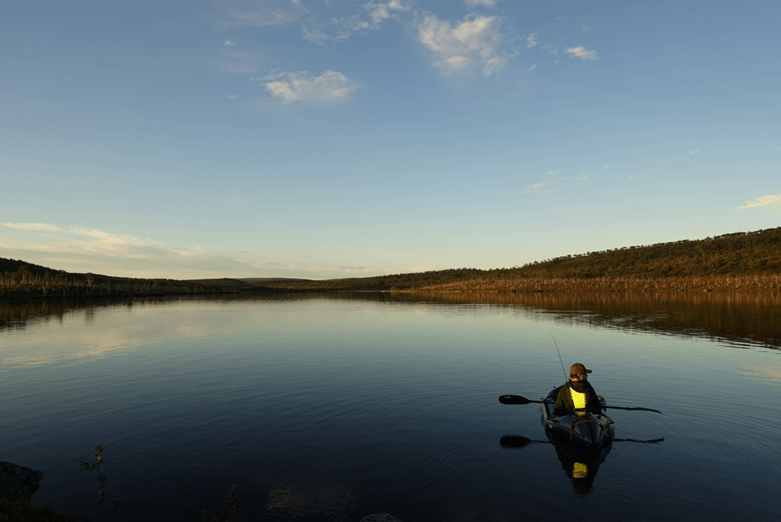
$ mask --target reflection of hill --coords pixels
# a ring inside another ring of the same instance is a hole
[[[759,344],[774,348],[781,348],[781,293],[773,292],[729,293],[725,292],[703,293],[605,293],[586,292],[578,293],[436,293],[428,295],[430,300],[439,302],[520,305],[551,316],[558,321],[610,328],[705,338],[746,345]]]
[[[261,301],[317,299],[363,300],[379,302],[461,304],[487,304],[517,307],[532,315],[541,315],[560,322],[582,325],[694,337],[702,337],[745,346],[758,345],[781,350],[781,292],[725,293],[594,293],[432,293],[342,292],[337,293],[237,295],[213,295],[141,298],[47,300],[17,304],[0,303],[0,328],[24,328],[28,321],[62,318],[69,313],[86,310],[88,314],[104,307],[155,306],[181,301],[234,302],[238,300]]]

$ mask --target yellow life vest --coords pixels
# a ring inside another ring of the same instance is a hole
[[[586,414],[586,393],[578,392],[570,387],[569,389],[570,395],[572,399],[575,410],[577,415],[581,416]]]

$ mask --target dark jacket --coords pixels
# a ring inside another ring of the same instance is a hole
[[[602,408],[600,400],[595,391],[588,381],[568,381],[560,390],[557,396],[554,407],[554,415],[560,416],[563,415],[572,415],[576,414],[574,405],[569,390],[570,387],[576,391],[582,393],[586,393],[586,413],[598,414],[602,412]]]

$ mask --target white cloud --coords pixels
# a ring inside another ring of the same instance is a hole
[[[533,34],[529,34],[526,38],[527,43],[526,47],[530,49],[534,47],[539,44],[538,43],[536,38],[536,34],[532,33]]]
[[[696,149],[688,152],[689,155],[696,155],[703,151],[700,149]]]
[[[464,0],[463,4],[472,7],[482,6],[492,8],[496,6],[496,0]]]
[[[318,45],[322,45],[328,42],[332,38],[318,27],[310,27],[305,25],[302,30],[304,39],[309,41]]]
[[[224,43],[224,45],[229,46],[234,46],[236,45],[229,40],[227,38]]]
[[[384,3],[368,3],[363,6],[368,13],[372,22],[373,28],[377,28],[383,21],[394,16],[395,13],[407,11],[410,9],[410,5],[399,1],[400,0],[391,0],[390,2]]]
[[[502,55],[500,50],[504,37],[500,30],[501,18],[494,16],[480,16],[470,15],[461,22],[454,25],[447,21],[443,21],[431,14],[426,14],[417,26],[419,40],[434,53],[436,66],[446,74],[467,69],[474,65],[482,65],[484,75],[489,76],[501,70],[511,55]]]
[[[594,27],[589,26],[585,24],[582,24],[581,27],[583,32],[589,32],[594,30]]]
[[[585,61],[590,60],[597,60],[597,52],[593,50],[586,50],[586,48],[582,46],[575,47],[566,49],[566,52],[572,57],[576,57],[580,58]]]
[[[285,103],[290,103],[295,101],[312,102],[329,102],[344,100],[360,86],[350,80],[342,73],[329,70],[316,77],[306,71],[294,72],[277,72],[265,78],[264,86],[272,95],[280,99]]]
[[[747,201],[745,205],[734,208],[736,209],[748,209],[762,207],[777,204],[781,204],[781,195],[767,195],[756,199],[752,201]]]

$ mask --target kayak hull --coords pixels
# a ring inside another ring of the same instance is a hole
[[[542,412],[541,420],[547,437],[554,443],[558,445],[567,446],[584,450],[598,450],[613,440],[615,433],[615,423],[605,414],[568,415],[558,416],[553,413],[555,401],[559,391],[563,386],[555,388],[548,393],[541,406]],[[605,403],[604,399],[600,397],[603,407]]]

